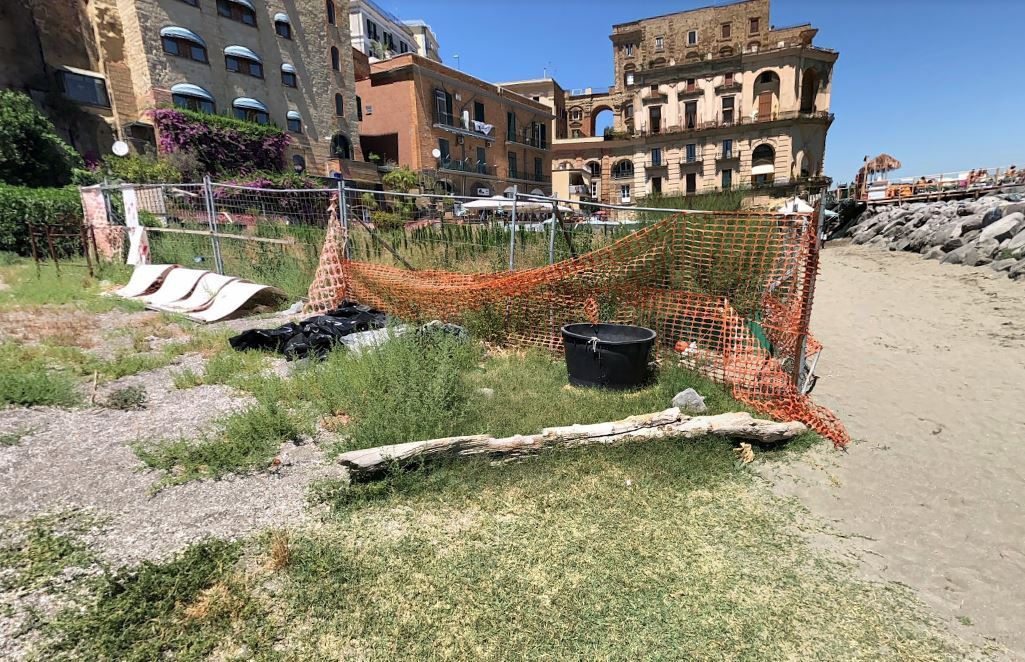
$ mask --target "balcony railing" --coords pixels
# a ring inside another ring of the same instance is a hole
[[[656,160],[649,157],[645,164],[645,168],[652,169],[667,168],[669,164],[666,158],[664,157]]]
[[[835,117],[832,113],[825,111],[785,111],[759,117],[743,116],[735,115],[731,121],[721,117],[706,121],[687,121],[682,125],[666,125],[664,119],[655,132],[651,130],[647,122],[641,122],[635,130],[629,133],[613,132],[607,132],[605,136],[606,140],[625,139],[642,136],[665,134],[687,133],[713,129],[798,119],[806,120],[831,122]]]
[[[693,87],[689,87],[682,90],[678,92],[678,97],[682,98],[685,97],[700,96],[704,94],[704,89],[696,85]]]
[[[668,103],[668,94],[657,90],[651,90],[650,88],[644,90],[641,94],[641,100],[643,104],[660,103]]]
[[[552,177],[543,175],[544,174],[539,175],[533,172],[518,170],[510,170],[508,175],[510,179],[514,179],[542,183],[550,183]]]
[[[728,83],[724,82],[719,84],[715,86],[715,91],[738,90],[741,88],[741,82],[736,79]]]
[[[454,114],[443,112],[436,108],[433,113],[433,121],[434,125],[459,134],[491,140],[495,140],[495,130],[493,126],[488,134],[476,128],[474,120],[470,119],[467,125],[463,125],[463,117]]]
[[[618,171],[614,170],[612,173],[612,180],[628,180],[634,178],[634,172],[632,169],[628,171]]]
[[[590,195],[590,188],[584,185],[571,185],[569,188],[569,193],[573,195]]]
[[[722,161],[737,160],[740,158],[740,149],[736,146],[731,149],[727,150],[720,147],[717,151],[716,156],[716,160]]]
[[[680,162],[680,166],[683,167],[690,165],[694,165],[701,164],[703,160],[703,155],[700,153],[696,153],[692,155],[685,155],[681,157]]]
[[[506,141],[542,150],[547,150],[549,146],[547,140],[543,140],[527,131],[519,132],[513,132],[511,135],[507,130],[506,137]]]
[[[496,176],[496,170],[494,166],[490,166],[486,164],[473,162],[468,159],[464,161],[450,158],[441,158],[437,160],[437,169],[479,174],[483,175]]]

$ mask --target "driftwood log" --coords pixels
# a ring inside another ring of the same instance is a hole
[[[487,435],[460,436],[396,444],[348,452],[339,456],[337,461],[348,468],[352,482],[368,481],[393,470],[443,457],[483,455],[510,457],[532,454],[550,447],[566,447],[668,438],[682,439],[711,435],[761,443],[773,443],[793,438],[807,429],[801,422],[778,422],[754,418],[746,412],[735,412],[709,416],[687,416],[674,407],[663,411],[634,416],[622,420],[594,424],[547,428],[536,434],[497,438]]]

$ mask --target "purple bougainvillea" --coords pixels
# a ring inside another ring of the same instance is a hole
[[[161,153],[188,151],[194,154],[206,173],[213,175],[224,173],[242,174],[260,171],[282,171],[285,165],[285,151],[289,141],[288,135],[276,127],[266,126],[215,115],[210,115],[175,109],[157,109],[152,114],[160,135],[158,146]]]

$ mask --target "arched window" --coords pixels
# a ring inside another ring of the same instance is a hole
[[[217,0],[217,11],[220,16],[255,27],[257,23],[255,10],[254,6],[250,0]]]
[[[752,152],[752,166],[751,170],[752,180],[752,185],[764,185],[771,184],[774,178],[775,160],[775,150],[770,144],[764,143],[754,148]]]
[[[168,26],[161,29],[160,33],[163,52],[174,56],[186,58],[203,63],[208,63],[207,49],[204,40],[195,33],[187,29],[175,26]]]
[[[633,177],[634,171],[633,163],[627,158],[616,163],[613,167],[612,175],[614,179],[628,179]]]
[[[293,170],[294,168],[295,172],[300,174],[305,171],[306,167],[306,161],[303,155],[296,154],[292,156]]]
[[[334,157],[345,160],[352,160],[352,150],[351,143],[345,134],[338,133],[332,137],[331,146],[331,152]]]
[[[245,47],[236,45],[228,46],[224,49],[225,65],[227,70],[259,78],[263,78],[262,60],[256,53]]]
[[[331,68],[335,71],[340,71],[340,56],[339,51],[337,47],[332,46],[330,50]]]
[[[290,21],[286,13],[277,13],[274,17],[275,32],[280,37],[291,40],[292,38],[292,31]]]
[[[333,0],[326,0],[326,7],[327,19],[328,23],[334,25],[336,20],[335,15],[335,5]]]
[[[357,121],[362,121],[363,117],[362,102],[361,97],[357,95],[356,98]]]
[[[244,120],[254,122],[261,124],[267,124],[269,121],[269,113],[267,107],[261,102],[255,99],[244,97],[238,97],[233,102],[233,114],[236,119]]]
[[[631,103],[624,106],[623,115],[625,120],[632,120],[634,117],[634,107],[632,103]]]
[[[285,63],[281,65],[281,78],[283,86],[295,88],[297,87],[297,79],[295,67],[289,63]]]
[[[300,114],[296,111],[289,111],[286,116],[287,120],[287,128],[289,132],[300,134],[302,133],[302,123]]]
[[[592,176],[600,176],[602,169],[600,161],[591,161],[586,166],[588,170]]]
[[[339,93],[335,95],[335,110],[337,116],[344,116],[344,97]]]
[[[187,83],[181,83],[171,87],[172,100],[173,104],[177,107],[195,111],[213,114],[216,110],[213,96],[206,90],[199,86]]]

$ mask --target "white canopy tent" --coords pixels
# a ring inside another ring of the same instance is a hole
[[[783,205],[777,209],[778,213],[788,214],[797,213],[810,213],[814,212],[814,208],[801,198],[797,197],[785,200]]]

